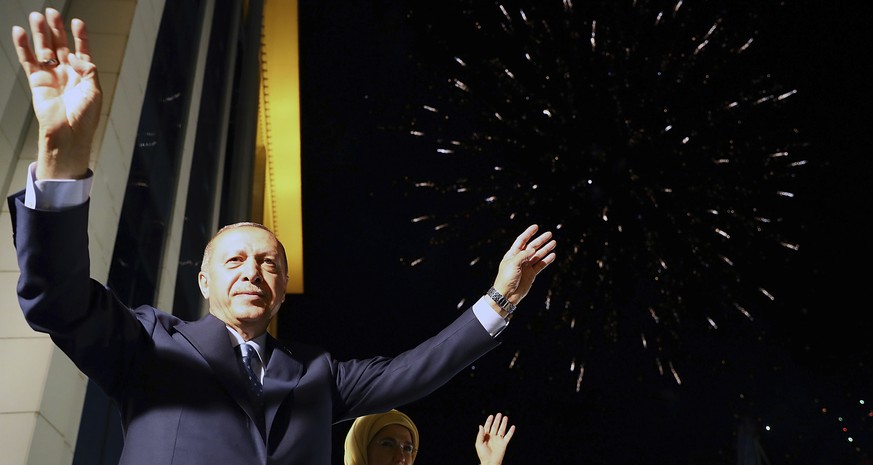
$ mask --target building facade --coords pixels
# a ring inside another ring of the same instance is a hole
[[[24,188],[26,167],[35,160],[37,124],[32,114],[29,86],[11,44],[12,25],[27,27],[28,12],[52,7],[62,12],[67,22],[75,16],[86,21],[104,95],[101,119],[90,158],[94,176],[89,223],[91,270],[93,278],[110,285],[128,305],[147,303],[176,312],[182,318],[198,318],[205,309],[195,280],[205,243],[220,224],[243,219],[263,220],[261,210],[263,174],[256,156],[260,39],[262,2],[242,0],[190,0],[170,2],[163,0],[11,0],[0,2],[0,43],[2,47],[0,81],[0,191],[7,196]],[[0,317],[0,447],[5,465],[115,464],[121,446],[117,414],[108,401],[46,336],[31,330],[22,317],[16,294],[18,274],[7,202],[0,212]]]

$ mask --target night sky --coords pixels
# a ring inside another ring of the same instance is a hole
[[[340,359],[397,354],[437,332],[491,285],[501,255],[529,222],[556,233],[559,259],[541,275],[502,338],[504,343],[429,397],[399,408],[414,418],[423,438],[416,464],[477,463],[473,443],[477,426],[490,413],[504,411],[518,428],[504,463],[669,464],[873,464],[873,376],[867,317],[871,251],[865,228],[871,163],[866,142],[871,121],[870,6],[867,2],[679,2],[577,2],[570,14],[557,2],[519,2],[502,4],[451,0],[417,2],[414,7],[386,2],[302,1],[300,5],[305,294],[289,296],[280,316],[280,335],[322,345]],[[334,464],[342,464],[342,441],[350,423],[335,426]],[[705,35],[710,40],[699,54],[691,50]],[[597,47],[587,47],[595,18]],[[751,37],[755,39],[743,54],[733,51]],[[668,12],[656,27],[652,21],[658,11]]]

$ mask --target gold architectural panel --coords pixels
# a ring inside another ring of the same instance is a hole
[[[299,62],[297,0],[272,1],[265,0],[264,9],[261,63],[261,79],[258,133],[258,153],[264,156],[264,168],[263,223],[274,231],[285,246],[288,256],[290,278],[286,293],[303,293],[303,256],[300,121],[299,88]]]

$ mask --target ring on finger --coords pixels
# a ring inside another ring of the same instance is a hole
[[[55,66],[59,64],[59,62],[55,59],[53,58],[49,58],[51,59],[40,60],[40,64],[44,66]]]

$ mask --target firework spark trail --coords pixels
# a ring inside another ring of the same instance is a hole
[[[687,5],[681,2],[633,1],[572,2],[567,0],[493,3],[460,0],[416,7],[409,15],[429,33],[421,45],[434,79],[433,93],[409,119],[408,133],[434,146],[433,154],[451,168],[446,176],[414,180],[419,195],[435,195],[455,207],[419,214],[413,221],[432,229],[434,246],[457,240],[472,242],[476,254],[464,260],[472,265],[493,267],[501,252],[498,247],[532,221],[556,232],[561,246],[548,291],[548,300],[538,314],[567,349],[577,390],[586,358],[602,336],[616,341],[624,334],[636,334],[643,350],[653,353],[656,368],[679,383],[682,364],[677,361],[683,330],[717,330],[728,323],[753,322],[756,310],[779,297],[768,288],[767,273],[776,273],[798,247],[786,217],[795,179],[804,163],[797,129],[791,125],[788,107],[796,91],[773,81],[754,54],[759,22],[760,4]],[[489,236],[471,227],[472,217],[505,227]],[[411,265],[426,263],[426,257],[416,257]],[[513,365],[525,355],[516,353]]]

